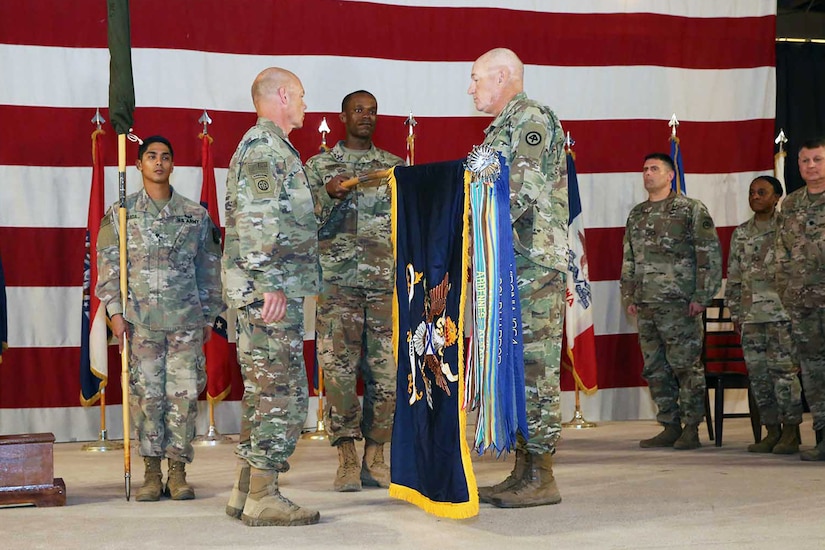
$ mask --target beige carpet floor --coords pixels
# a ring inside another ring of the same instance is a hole
[[[795,456],[755,455],[744,451],[752,436],[747,418],[725,420],[724,447],[714,447],[702,430],[703,448],[695,451],[641,450],[637,441],[658,432],[658,426],[650,421],[604,423],[591,430],[564,430],[554,470],[564,499],[560,505],[518,510],[502,510],[482,504],[478,517],[461,521],[436,518],[375,488],[345,495],[330,490],[338,459],[325,441],[302,440],[292,460],[292,471],[282,476],[282,491],[295,502],[321,510],[320,525],[291,528],[249,528],[223,514],[234,471],[233,445],[199,447],[188,477],[198,493],[194,501],[145,503],[124,500],[122,454],[83,452],[79,442],[55,445],[55,475],[65,480],[68,498],[66,507],[47,508],[19,507],[0,509],[0,549],[282,548],[311,549],[347,548],[385,549],[513,548],[526,549],[614,549],[745,548],[752,549],[825,548],[825,463],[803,463]],[[506,476],[513,458],[497,460],[486,456],[473,460],[478,484],[491,484]],[[142,462],[133,455],[133,492],[142,480]],[[809,417],[802,427],[804,449],[814,444]]]

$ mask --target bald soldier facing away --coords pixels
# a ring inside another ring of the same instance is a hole
[[[308,390],[302,354],[303,338],[303,300],[318,292],[317,227],[310,188],[298,153],[287,138],[291,130],[302,127],[305,112],[304,89],[299,79],[289,71],[273,67],[260,72],[252,86],[252,98],[258,117],[257,123],[243,136],[230,163],[225,206],[226,242],[223,257],[224,292],[227,305],[238,309],[237,334],[237,353],[244,380],[241,433],[236,453],[239,458],[236,480],[226,510],[228,515],[241,518],[248,526],[303,525],[319,522],[320,512],[297,506],[279,492],[278,475],[290,469],[287,460],[294,450],[307,414]]]
[[[504,481],[494,486],[479,488],[479,500],[507,508],[534,506],[559,503],[561,499],[552,471],[552,456],[561,431],[560,404],[560,364],[566,275],[568,262],[567,233],[568,207],[566,174],[563,170],[563,133],[559,120],[550,108],[527,97],[523,90],[524,65],[512,50],[497,48],[482,55],[473,64],[468,94],[472,95],[476,109],[496,117],[486,129],[484,142],[502,153],[510,168],[510,207],[522,314],[528,437],[518,436],[514,469]]]

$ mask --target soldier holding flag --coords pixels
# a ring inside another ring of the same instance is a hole
[[[174,500],[194,499],[194,491],[186,482],[185,465],[192,462],[198,396],[206,384],[205,361],[201,347],[211,334],[211,324],[222,309],[220,274],[220,233],[203,207],[177,193],[169,182],[174,166],[172,144],[163,136],[151,136],[140,145],[136,165],[143,177],[143,190],[126,197],[126,206],[129,213],[125,235],[119,235],[116,205],[103,217],[97,243],[99,276],[96,292],[111,318],[112,328],[122,348],[127,335],[130,342],[130,404],[145,465],[144,483],[135,496],[137,501],[158,501],[163,491]],[[120,286],[119,241],[126,238],[129,287],[125,312],[122,306]],[[165,488],[162,482],[161,460],[168,457],[169,469]]]
[[[506,479],[493,487],[479,487],[479,498],[500,507],[511,508],[555,504],[562,501],[552,472],[552,455],[561,432],[560,391],[560,365],[568,257],[567,235],[568,209],[567,181],[564,172],[563,131],[558,118],[550,108],[527,97],[523,90],[524,65],[510,49],[498,48],[481,55],[473,64],[468,94],[472,95],[477,110],[496,116],[486,130],[484,143],[501,152],[510,168],[510,206],[523,328],[525,390],[529,434],[518,434],[514,469]]]
[[[386,179],[352,188],[341,187],[341,182],[351,177],[404,164],[402,159],[376,147],[372,141],[377,119],[377,101],[371,93],[360,89],[344,97],[339,117],[345,128],[346,137],[332,148],[313,157],[306,164],[307,177],[314,194],[316,212],[321,224],[319,231],[319,255],[323,273],[316,320],[318,361],[325,375],[327,405],[325,414],[330,443],[338,448],[339,466],[334,483],[335,491],[358,491],[365,485],[389,487],[389,468],[384,461],[383,446],[391,439],[396,387],[396,375],[392,347],[393,252],[390,237],[391,201]],[[365,386],[363,411],[356,392],[356,381],[360,370]],[[366,438],[364,454],[360,467],[354,441]],[[366,351],[362,360],[362,337],[365,341]]]

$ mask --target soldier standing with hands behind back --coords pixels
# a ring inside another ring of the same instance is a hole
[[[802,143],[798,158],[800,173],[806,185],[790,194],[782,204],[783,221],[778,233],[778,262],[777,281],[782,301],[791,318],[794,340],[802,374],[804,391],[811,410],[814,430],[820,433],[825,429],[825,136]],[[807,461],[825,461],[825,437],[814,448],[800,453],[800,459]]]
[[[798,453],[799,445],[798,431],[802,418],[801,386],[797,375],[799,370],[793,359],[793,345],[790,319],[780,300],[775,281],[776,268],[775,249],[777,229],[782,224],[782,214],[776,211],[776,206],[783,193],[780,181],[771,176],[760,176],[752,181],[749,188],[749,203],[754,215],[751,219],[737,227],[732,234],[727,276],[726,295],[732,319],[741,335],[741,343],[752,389],[759,411],[761,423],[766,426],[766,437],[748,447],[748,452],[783,454]]]

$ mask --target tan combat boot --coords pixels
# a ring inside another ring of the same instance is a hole
[[[530,453],[527,457],[527,464],[522,482],[513,489],[495,494],[491,498],[491,502],[494,506],[502,508],[518,508],[557,504],[562,500],[553,476],[552,465],[552,457],[551,453],[539,454]]]
[[[664,425],[663,431],[651,438],[639,441],[639,447],[644,448],[673,447],[674,443],[679,439],[682,434],[682,429],[680,423],[669,423]]]
[[[365,448],[360,475],[361,483],[365,486],[375,486],[384,488],[388,488],[390,483],[390,469],[384,460],[384,444],[375,442],[366,438]]]
[[[784,423],[781,435],[777,444],[773,447],[772,452],[775,454],[794,454],[799,452],[799,447],[801,443],[799,431],[799,424]]]
[[[515,454],[515,463],[513,469],[507,478],[495,485],[478,487],[479,502],[490,503],[493,496],[499,493],[512,490],[518,485],[522,483],[528,464],[529,456],[526,451],[517,448]]]
[[[353,439],[349,438],[344,438],[337,444],[339,464],[334,482],[334,489],[339,492],[356,492],[361,490],[361,480],[359,476],[359,468],[357,455]]]
[[[137,502],[143,502],[158,501],[163,491],[161,464],[161,457],[144,457],[145,469],[143,485],[137,490],[135,498]]]
[[[173,500],[190,500],[195,498],[195,493],[192,487],[186,483],[185,463],[180,461],[175,461],[170,458],[168,461],[168,470],[166,488],[165,494]]]
[[[687,424],[685,425],[681,435],[673,444],[673,448],[677,450],[689,450],[701,447],[698,434],[698,429],[699,423]]]
[[[320,515],[318,511],[302,508],[280,494],[278,484],[278,473],[274,470],[266,470],[250,467],[249,490],[241,518],[246,526],[294,526],[315,524],[319,521]]]
[[[780,425],[776,424],[777,425],[766,425],[767,433],[765,437],[760,442],[752,444],[747,447],[747,452],[760,453],[768,453],[772,452],[774,448],[780,440]]]
[[[226,514],[234,518],[239,519],[242,515],[244,506],[249,492],[250,478],[250,464],[245,460],[239,459],[237,464],[236,477],[228,503],[225,509]]]

